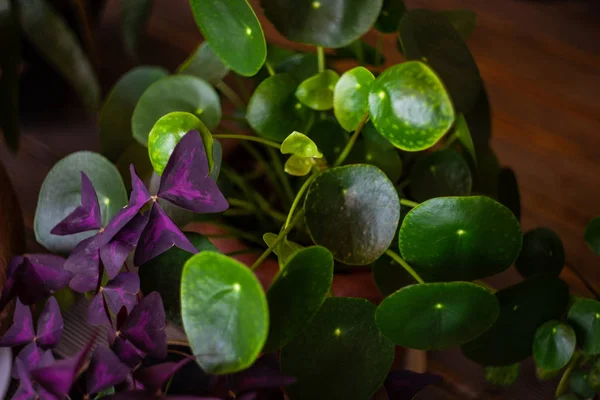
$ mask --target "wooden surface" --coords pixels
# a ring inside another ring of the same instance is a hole
[[[582,271],[596,287],[600,287],[600,260],[585,245],[582,238],[586,222],[600,212],[600,102],[597,97],[600,90],[600,2],[596,0],[583,1],[449,0],[407,0],[408,7],[447,8],[472,8],[479,16],[479,26],[469,42],[488,90],[493,112],[493,147],[497,152],[502,164],[515,169],[521,190],[523,209],[522,225],[525,230],[539,226],[547,226],[559,233],[565,245],[568,263]],[[33,87],[42,107],[24,112],[22,122],[24,132],[19,153],[15,156],[0,144],[0,158],[9,173],[22,206],[27,230],[27,241],[30,252],[39,250],[31,229],[39,189],[46,173],[56,161],[71,152],[83,149],[97,150],[99,146],[94,117],[88,115],[75,103],[56,102],[58,92],[44,93],[44,86]],[[483,382],[481,368],[465,360],[458,351],[430,353],[430,368],[445,376],[446,385],[424,394],[423,398],[502,399],[550,399],[555,382],[535,384],[531,362],[524,363],[523,377],[516,386],[508,390],[493,388]],[[195,48],[201,38],[185,0],[157,0],[142,47],[142,62],[163,65],[172,70]],[[105,89],[109,88],[121,74],[134,65],[122,52],[118,28],[118,8],[115,0],[110,0],[100,23],[95,30],[98,71]],[[394,36],[388,36],[384,45],[389,62],[400,62],[400,56],[395,54]],[[518,279],[513,271],[491,280],[500,286]],[[576,293],[588,295],[571,273],[564,276]],[[286,43],[267,22],[265,26],[269,39],[281,44]]]

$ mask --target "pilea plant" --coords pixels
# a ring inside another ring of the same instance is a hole
[[[543,227],[521,234],[519,193],[513,171],[502,169],[489,146],[491,112],[476,64],[464,41],[475,28],[475,14],[466,10],[440,12],[408,8],[399,0],[260,1],[265,14],[279,32],[292,41],[316,47],[316,53],[289,50],[266,44],[260,22],[246,0],[191,0],[192,11],[205,40],[173,74],[159,67],[139,66],[128,73],[112,88],[98,119],[103,153],[81,152],[67,156],[50,171],[40,191],[34,226],[37,242],[58,255],[28,254],[12,259],[0,301],[0,309],[17,297],[13,325],[0,340],[0,346],[18,347],[13,374],[19,382],[16,399],[154,399],[158,398],[241,399],[408,399],[440,377],[392,369],[396,346],[429,351],[460,346],[466,357],[486,367],[486,377],[496,384],[510,384],[518,378],[519,362],[533,354],[540,380],[562,374],[555,395],[564,399],[592,397],[600,388],[600,305],[596,291],[581,277],[597,299],[570,297],[567,285],[558,277],[566,262],[559,235]],[[93,337],[75,358],[55,360],[51,349],[58,344],[64,324],[54,293],[66,287],[89,298],[88,323],[108,329],[108,345],[95,346]],[[369,267],[383,299],[378,305],[359,297],[337,297],[331,287],[336,277]],[[245,249],[223,254],[205,235],[184,230],[192,221],[207,221],[248,244]],[[380,42],[385,34],[398,35],[398,48],[407,61],[384,68]],[[496,290],[480,280],[514,266],[525,279],[514,285]],[[274,252],[279,269],[265,290],[255,273]],[[600,255],[600,220],[592,220],[584,239]],[[233,257],[264,247],[249,268]],[[183,330],[186,341],[167,338],[166,325]],[[221,141],[234,139],[242,145],[225,157]],[[238,81],[239,95],[223,80],[231,74]],[[354,59],[352,68],[340,71],[337,59]],[[363,38],[373,27],[376,44],[372,48]],[[232,107],[222,109],[220,92]],[[255,87],[248,100],[247,85]]]

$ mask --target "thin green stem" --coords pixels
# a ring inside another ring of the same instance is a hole
[[[255,200],[260,209],[272,218],[275,222],[279,223],[283,223],[286,219],[285,214],[271,208],[270,204],[263,196],[256,192],[254,194]]]
[[[287,235],[291,231],[295,225],[304,215],[304,210],[300,210],[296,215],[288,226],[281,231],[271,246],[269,246],[253,264],[249,269],[254,270],[260,266],[266,259],[270,255],[273,250]]]
[[[211,222],[211,224],[219,227],[226,230],[229,233],[223,234],[209,234],[204,236],[211,238],[228,238],[235,237],[240,238],[259,245],[263,245],[264,241],[260,238],[258,238],[251,234],[233,227],[221,223],[215,222]]]
[[[250,94],[244,82],[242,77],[240,75],[234,74],[234,78],[238,87],[244,98],[248,99],[250,98]]]
[[[559,382],[556,389],[555,396],[557,398],[559,397],[567,391],[569,387],[569,379],[573,370],[577,367],[581,354],[578,350],[572,357]]]
[[[254,198],[254,193],[256,192],[237,172],[230,168],[222,168],[222,173],[234,184],[239,187],[242,192],[244,197],[249,200]],[[255,212],[257,218],[258,218],[260,223],[265,224],[267,223],[265,216],[262,212]],[[257,203],[255,205],[257,211],[262,211]]]
[[[238,134],[214,134],[213,136],[214,138],[229,139],[233,139],[251,141],[259,143],[275,148],[279,150],[281,146],[279,143],[261,138],[254,136]]]
[[[294,212],[301,200],[303,195],[306,191],[314,179],[316,178],[317,174],[314,174],[308,178],[303,184],[296,195],[288,214],[285,223],[284,228],[286,228],[290,223],[292,219]]]
[[[283,165],[279,157],[279,153],[276,153],[270,146],[267,150],[270,156],[276,173],[279,179],[283,186],[284,191],[286,198],[286,202],[290,207],[293,202],[294,194],[289,181],[288,175],[285,173]]]
[[[245,110],[246,107],[243,100],[240,97],[232,88],[223,81],[218,82],[214,85],[218,90],[222,92],[225,96],[233,105],[239,109]]]
[[[256,210],[255,206],[249,202],[246,201],[241,199],[233,198],[228,198],[227,200],[229,204],[233,206],[240,207],[240,208],[252,211]]]
[[[272,66],[269,61],[265,61],[265,67],[266,67],[269,74],[271,76],[275,75],[275,72]]]
[[[405,199],[400,199],[400,204],[409,207],[413,208],[419,205],[419,203]]]
[[[353,147],[363,127],[369,119],[369,113],[366,113],[362,119],[348,142],[345,147],[342,151],[333,165],[333,167],[337,167],[343,163],[349,154]]]
[[[403,189],[409,185],[411,180],[407,179],[403,181],[396,187],[399,189]]]
[[[389,249],[384,253],[402,266],[416,281],[420,283],[424,283],[424,281],[408,263],[397,254],[391,250]]]
[[[246,249],[239,250],[235,251],[232,251],[224,254],[227,256],[230,257],[241,255],[254,253],[258,253],[260,251],[254,248],[248,248]]]
[[[245,150],[255,159],[262,169],[275,189],[280,199],[283,199],[285,195],[284,190],[282,185],[279,181],[277,176],[273,170],[260,152],[250,143],[242,141],[241,143]]]
[[[164,393],[163,391],[163,396],[166,396],[170,388],[175,375],[173,374],[169,379],[165,388]]]
[[[586,279],[575,267],[568,265],[566,265],[567,268],[571,270],[587,289],[595,296],[597,300],[600,300],[600,295],[594,288]]]
[[[456,132],[453,132],[447,139],[442,148],[444,149],[448,149],[458,138],[458,136]]]
[[[317,46],[318,66],[318,71],[320,72],[324,72],[325,70],[325,55],[324,48],[321,46]]]

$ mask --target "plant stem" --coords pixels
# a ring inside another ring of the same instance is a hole
[[[348,142],[345,147],[342,151],[333,165],[333,167],[337,167],[343,163],[349,154],[353,147],[353,146],[357,139],[363,127],[369,119],[369,113],[366,113],[362,119]]]
[[[247,254],[257,253],[260,251],[259,250],[252,248],[248,248],[246,249],[228,252],[223,254],[227,256],[230,257]]]
[[[576,351],[569,363],[560,380],[555,393],[556,399],[566,392],[569,386],[569,379],[571,374],[578,364],[580,356],[580,352]]]
[[[316,178],[317,174],[314,174],[308,178],[303,184],[296,195],[296,196],[293,202],[286,219],[284,227],[285,228],[289,225],[292,219],[293,214],[296,208],[301,200],[304,193],[308,188],[314,179]]]
[[[218,90],[222,92],[233,105],[239,109],[244,110],[246,107],[243,101],[237,93],[228,85],[223,81],[218,82],[214,85]]]
[[[400,204],[409,207],[413,208],[419,205],[419,203],[405,199],[400,199]]]
[[[228,231],[228,233],[222,234],[213,234],[203,235],[209,238],[228,238],[235,237],[243,239],[258,245],[263,245],[264,243],[262,239],[258,238],[251,234],[224,224],[216,222],[211,222],[211,224],[219,227],[224,229]]]
[[[458,134],[457,136],[456,132],[453,132],[448,138],[444,144],[442,148],[443,149],[448,149],[458,138]]]
[[[222,168],[222,173],[234,184],[242,191],[244,197],[249,200],[255,198],[253,195],[255,191],[237,172],[230,168],[226,168]],[[255,214],[258,219],[260,223],[265,224],[268,222],[262,212],[256,212]],[[257,211],[261,210],[259,205],[255,203],[256,209]]]
[[[238,134],[213,134],[213,138],[230,139],[244,140],[256,142],[278,149],[281,147],[279,143],[261,138],[254,136]]]
[[[268,163],[259,151],[257,151],[253,145],[247,142],[242,141],[241,144],[248,153],[255,159],[262,169],[267,176],[271,183],[275,189],[280,199],[283,199],[285,195],[284,190],[282,185],[279,181],[277,176],[269,165]]]
[[[275,72],[269,61],[265,61],[265,67],[266,67],[268,72],[270,76],[274,76],[275,74]]]
[[[325,70],[325,55],[324,48],[321,46],[317,46],[318,66],[318,71],[320,72],[324,72]]]
[[[283,186],[284,192],[287,198],[286,200],[287,204],[291,206],[295,197],[289,181],[288,177],[285,172],[278,153],[276,153],[270,146],[267,150],[272,160],[275,172]]]
[[[255,211],[256,209],[254,205],[244,200],[235,198],[228,198],[227,200],[229,204],[244,209],[251,211]]]
[[[565,266],[570,269],[582,283],[596,298],[598,300],[600,300],[600,295],[593,287],[585,278],[575,267],[568,265]]]
[[[269,246],[253,264],[249,269],[254,270],[260,266],[265,260],[277,245],[282,241],[293,228],[298,221],[304,216],[304,210],[300,210],[296,215],[288,226],[281,231],[271,246]]]
[[[173,374],[169,379],[165,388],[164,393],[163,391],[163,396],[166,396],[171,386],[173,379],[175,375]]]
[[[417,282],[421,283],[425,283],[424,281],[408,263],[392,250],[388,249],[385,253],[387,255],[402,266]]]
[[[373,65],[378,66],[380,63],[383,50],[384,38],[383,33],[379,32],[377,38],[376,45],[375,64]]]

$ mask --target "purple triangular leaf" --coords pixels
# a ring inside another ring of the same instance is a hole
[[[30,343],[21,350],[17,356],[13,365],[13,369],[12,374],[13,378],[18,379],[18,374],[17,361],[20,361],[27,370],[31,370],[37,367],[40,361],[44,351],[39,348],[35,342]]]
[[[12,347],[25,344],[29,342],[32,342],[35,336],[31,312],[28,306],[23,305],[18,299],[17,301],[13,319],[13,325],[8,330],[0,339],[0,347]]]
[[[161,389],[174,374],[185,365],[192,360],[189,358],[185,358],[178,362],[167,362],[162,364],[154,365],[150,367],[139,369],[134,373],[134,378],[143,384],[145,388],[154,389]]]
[[[50,294],[67,286],[72,276],[72,274],[64,269],[65,259],[58,256],[47,254],[32,254],[24,256],[22,262],[14,272],[15,277],[17,280],[16,286],[20,300],[25,304],[29,305],[34,304],[44,299]]]
[[[106,271],[111,279],[115,277],[121,269],[128,256],[133,250],[137,244],[144,228],[148,222],[149,214],[138,214],[134,216],[132,220],[119,231],[111,241],[100,249],[100,255]]]
[[[116,320],[117,326],[117,330],[121,330],[120,329],[123,325],[127,319],[129,313],[126,307],[122,306],[118,313],[117,312]]]
[[[55,297],[50,297],[47,301],[39,317],[37,325],[37,344],[44,349],[56,347],[61,337],[64,323],[63,320],[58,303]]]
[[[23,263],[24,257],[20,256],[14,256],[11,260],[7,268],[6,273],[6,281],[3,288],[1,288],[0,303],[0,311],[2,311],[6,305],[14,296],[16,292],[18,281],[18,270]]]
[[[144,355],[142,351],[138,349],[134,346],[128,341],[124,338],[120,337],[116,337],[112,343],[111,348],[122,362],[131,368],[136,367],[141,361]]]
[[[32,400],[36,399],[37,395],[32,383],[31,379],[30,370],[25,363],[20,358],[15,359],[14,367],[13,376],[20,381],[19,383],[19,387],[16,392],[11,399],[26,400]]]
[[[168,250],[172,247],[176,246],[191,253],[197,253],[196,249],[193,245],[169,217],[164,212],[159,205],[155,202],[150,213],[150,218],[142,234],[137,246],[134,258],[134,264],[139,266]]]
[[[105,307],[105,301],[102,292],[98,292],[93,298],[89,305],[88,310],[87,320],[90,325],[96,326],[109,325],[111,322],[108,317]]]
[[[102,227],[102,222],[98,200],[96,192],[91,182],[85,173],[82,170],[81,175],[82,179],[81,190],[81,204],[51,230],[51,233],[55,235],[69,235],[92,230],[99,229]]]
[[[132,311],[120,331],[134,346],[148,354],[160,359],[165,358],[167,354],[167,341],[165,329],[165,313],[161,297],[158,292],[152,292],[144,297],[141,301]]]
[[[74,275],[69,284],[70,288],[77,292],[83,293],[88,291],[95,290],[97,286],[99,278],[99,255],[97,235],[84,240],[75,247],[65,262],[65,269]]]
[[[140,282],[138,275],[136,273],[128,272],[123,272],[119,274],[105,286],[103,290],[107,304],[114,313],[118,313],[125,306],[129,314],[137,302],[136,294],[139,292]]]
[[[418,373],[407,370],[401,371],[391,371],[385,381],[385,386],[390,400],[400,400],[411,399],[421,390],[428,386],[440,383],[442,380],[441,376],[424,373]]]
[[[209,176],[208,162],[204,145],[202,139],[197,131],[189,131],[177,144],[163,172],[157,196],[187,210],[200,213],[211,213],[222,212],[230,206],[216,184]]]
[[[103,346],[98,346],[95,350],[92,356],[91,361],[86,374],[86,386],[88,394],[95,394],[101,391],[124,381],[126,377],[130,372],[130,368],[121,362],[117,356],[109,349]]]

